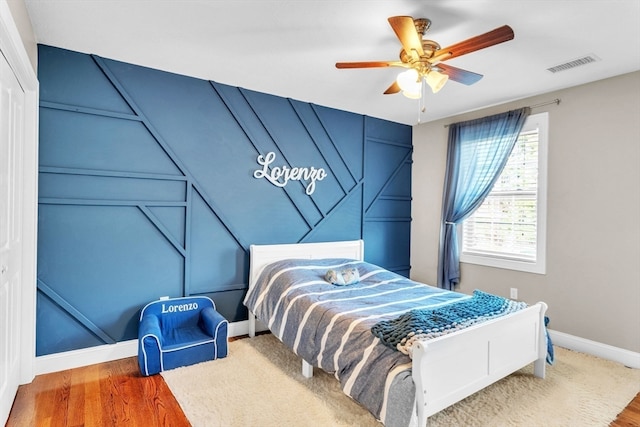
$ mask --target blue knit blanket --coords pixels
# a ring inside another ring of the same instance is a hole
[[[523,309],[527,307],[527,303],[514,301],[480,291],[476,289],[471,298],[433,309],[412,310],[392,320],[380,321],[371,328],[371,332],[380,339],[382,343],[405,354],[410,354],[411,347],[415,341],[425,339],[432,338],[447,334],[487,320]]]

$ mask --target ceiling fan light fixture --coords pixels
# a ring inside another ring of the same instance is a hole
[[[402,94],[406,97],[410,99],[420,99],[422,95],[421,91],[419,88],[417,92],[415,92],[403,91]]]
[[[396,81],[402,92],[405,97],[412,99],[420,99],[422,95],[422,78],[419,73],[416,69],[411,68],[398,74]]]
[[[417,70],[411,68],[398,74],[396,80],[398,85],[403,92],[419,93],[421,88],[421,79],[419,74]]]
[[[433,70],[432,70],[427,73],[425,80],[435,94],[439,92],[449,79],[449,76]]]

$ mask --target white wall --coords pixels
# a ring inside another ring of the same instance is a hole
[[[427,283],[436,284],[441,201],[446,159],[447,130],[444,125],[561,98],[561,103],[534,109],[533,113],[549,111],[549,127],[547,273],[543,275],[505,270],[468,264],[461,264],[461,284],[456,290],[469,294],[476,288],[508,297],[510,287],[518,287],[519,298],[528,302],[545,301],[549,306],[550,326],[553,330],[635,352],[640,352],[640,71],[414,127],[412,242],[411,250],[412,278]]]

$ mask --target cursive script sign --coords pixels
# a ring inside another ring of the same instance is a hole
[[[274,185],[279,187],[283,187],[290,181],[307,181],[306,190],[306,195],[311,195],[315,190],[316,181],[321,181],[328,175],[323,168],[307,167],[289,167],[285,165],[278,167],[272,167],[269,171],[269,166],[275,161],[276,153],[270,152],[265,155],[258,155],[257,160],[258,164],[262,166],[262,169],[255,170],[253,175],[255,179],[265,178]]]

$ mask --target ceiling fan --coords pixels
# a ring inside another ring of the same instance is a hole
[[[399,67],[407,68],[383,94],[392,94],[401,92],[409,98],[418,99],[422,96],[422,85],[423,79],[434,93],[438,92],[449,79],[467,85],[473,84],[480,80],[483,75],[444,64],[441,62],[469,53],[514,39],[514,33],[511,27],[505,25],[488,32],[443,48],[437,42],[421,38],[431,25],[431,20],[424,18],[415,19],[409,16],[395,16],[387,19],[402,45],[398,61],[337,62],[336,67],[340,69],[359,68]]]

